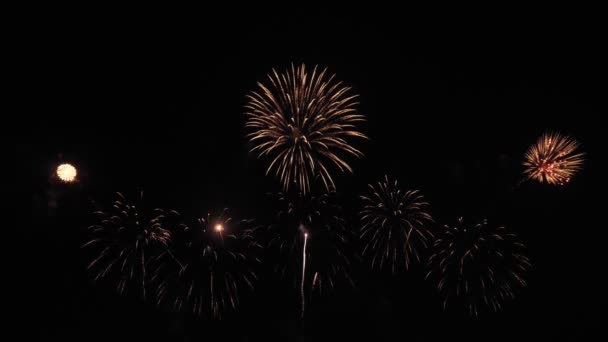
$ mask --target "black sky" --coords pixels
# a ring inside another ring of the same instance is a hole
[[[20,304],[16,314],[24,332],[46,340],[201,340],[212,336],[228,340],[297,339],[303,335],[313,341],[333,337],[351,339],[435,341],[448,339],[493,340],[583,340],[600,331],[601,263],[600,178],[600,131],[605,105],[606,53],[601,20],[565,11],[558,15],[546,13],[500,17],[501,11],[467,15],[422,13],[399,9],[289,10],[250,8],[239,12],[202,10],[185,15],[84,11],[79,15],[38,13],[26,20],[16,53],[20,60],[18,88],[27,90],[19,107],[17,123],[24,132],[10,132],[25,183],[18,192],[26,197],[23,243],[19,253]],[[115,190],[133,194],[143,189],[149,201],[194,216],[228,206],[239,217],[255,217],[272,208],[263,194],[281,189],[276,179],[264,176],[264,163],[250,156],[245,138],[243,107],[246,93],[273,67],[283,67],[292,62],[326,66],[360,95],[360,110],[369,120],[362,128],[372,141],[360,145],[367,156],[353,163],[354,175],[337,176],[337,188],[354,230],[358,194],[386,173],[426,193],[437,223],[452,223],[460,216],[508,225],[525,240],[534,263],[527,288],[502,312],[475,320],[455,312],[442,312],[440,300],[419,268],[393,276],[358,270],[358,286],[318,300],[305,323],[299,322],[292,291],[271,278],[262,280],[259,288],[235,314],[219,324],[170,313],[128,297],[124,298],[91,281],[78,248],[90,219],[91,200],[106,202]],[[579,139],[587,155],[586,167],[568,186],[556,188],[527,182],[513,191],[521,173],[520,161],[527,147],[545,130],[556,130]],[[71,188],[60,187],[51,180],[54,167],[65,160],[78,166],[81,183]]]

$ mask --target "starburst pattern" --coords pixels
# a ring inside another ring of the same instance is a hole
[[[93,237],[82,247],[93,252],[93,259],[88,264],[86,268],[93,272],[95,281],[106,278],[116,282],[116,289],[120,294],[124,294],[130,283],[138,288],[143,299],[145,300],[151,276],[148,269],[153,261],[166,247],[170,241],[171,237],[170,231],[166,228],[166,223],[170,216],[180,215],[174,211],[166,211],[158,208],[147,212],[141,212],[141,205],[137,206],[128,201],[121,193],[117,193],[117,198],[110,209],[94,211],[99,223],[89,226],[89,232]],[[140,193],[139,202],[143,202],[143,193]]]
[[[343,156],[361,157],[363,153],[351,145],[352,138],[367,138],[357,128],[357,124],[365,120],[357,110],[356,95],[349,94],[351,89],[336,81],[334,75],[329,76],[326,69],[308,68],[303,64],[296,67],[292,64],[290,68],[281,73],[274,70],[268,76],[268,84],[258,83],[258,90],[250,93],[245,107],[247,118],[246,127],[251,130],[247,137],[254,146],[252,151],[257,153],[259,157],[270,157],[271,161],[266,172],[274,171],[281,181],[286,192],[294,183],[301,193],[310,192],[311,181],[317,174],[327,190],[335,187],[331,174],[332,167],[342,171],[353,171]]]
[[[446,225],[443,234],[438,237],[434,244],[435,253],[429,258],[428,265],[430,269],[427,274],[427,279],[432,279],[443,299],[444,310],[449,302],[455,302],[466,309],[473,316],[477,317],[481,310],[497,311],[501,308],[504,301],[514,298],[518,288],[527,286],[525,276],[531,267],[530,259],[526,256],[525,247],[518,239],[516,235],[503,226],[494,227],[485,220],[473,226],[467,226],[461,217],[456,225],[452,227]]]
[[[428,204],[418,190],[404,190],[399,187],[397,180],[389,180],[388,175],[376,185],[369,184],[369,193],[360,197],[364,203],[360,215],[362,224],[360,237],[364,242],[363,256],[371,257],[371,268],[382,268],[388,264],[394,273],[402,264],[407,269],[412,262],[420,260],[420,250],[428,247],[429,241],[434,237],[428,226],[434,221],[427,211]]]
[[[532,179],[554,185],[562,185],[568,183],[571,179],[582,167],[584,159],[584,153],[578,152],[580,144],[576,140],[558,133],[544,133],[535,144],[530,147],[526,153],[523,164],[525,168],[524,173],[528,179]]]

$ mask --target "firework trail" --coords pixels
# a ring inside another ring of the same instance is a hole
[[[403,264],[407,270],[413,258],[417,263],[420,259],[419,250],[427,247],[433,235],[427,227],[434,221],[426,210],[428,204],[418,190],[410,190],[406,191],[400,188],[396,180],[390,180],[386,175],[383,180],[379,182],[375,186],[370,184],[368,194],[359,197],[363,200],[363,208],[360,213],[361,225],[360,238],[364,243],[363,256],[371,256],[371,268],[382,268],[388,263],[393,273]]]
[[[545,133],[540,137],[536,143],[531,146],[525,154],[525,158],[523,164],[525,168],[524,174],[527,179],[534,179],[541,183],[545,182],[552,185],[563,185],[569,182],[574,175],[581,169],[584,161],[584,153],[578,151],[580,145],[576,140],[558,133]]]
[[[96,281],[105,278],[116,281],[116,289],[120,294],[124,294],[128,284],[140,286],[141,296],[145,301],[149,278],[148,270],[150,264],[161,251],[165,249],[171,239],[171,235],[167,227],[171,219],[179,214],[174,211],[167,212],[161,209],[154,209],[150,213],[140,212],[136,206],[128,201],[121,193],[117,193],[117,198],[109,210],[98,210],[94,212],[98,219],[98,223],[90,226],[89,231],[93,237],[81,247],[92,252],[94,256],[86,268],[93,273]],[[139,202],[143,201],[143,193],[140,193]]]
[[[322,293],[335,289],[342,281],[354,287],[350,274],[352,256],[348,252],[354,249],[349,246],[354,240],[352,230],[347,228],[346,222],[341,216],[341,207],[335,203],[335,192],[323,195],[280,193],[273,196],[276,201],[275,207],[278,208],[274,221],[265,229],[265,234],[268,238],[268,252],[274,254],[269,257],[277,261],[273,271],[283,279],[289,279],[293,281],[294,288],[299,289],[301,300],[301,315],[304,315],[305,302],[308,291]]]
[[[480,310],[497,311],[501,308],[504,301],[514,298],[516,289],[527,286],[524,277],[531,268],[531,263],[525,252],[525,247],[518,239],[516,235],[504,227],[495,227],[488,224],[486,220],[473,226],[466,226],[461,217],[454,227],[446,226],[442,235],[438,237],[434,244],[435,253],[429,258],[427,279],[432,279],[443,298],[443,305],[445,310],[448,302],[455,302],[464,307],[472,316],[477,317]]]
[[[274,170],[275,175],[281,180],[284,190],[288,191],[292,183],[303,193],[309,193],[312,179],[318,175],[327,190],[335,187],[331,174],[332,166],[342,172],[352,170],[344,158],[347,154],[358,158],[364,154],[351,145],[352,138],[367,138],[357,129],[356,124],[364,121],[364,117],[357,112],[356,95],[350,95],[350,88],[334,80],[335,75],[328,76],[326,69],[320,70],[316,67],[311,69],[302,64],[297,67],[293,65],[283,72],[272,71],[266,84],[258,82],[258,91],[253,91],[247,96],[248,102],[245,107],[245,113],[247,117],[246,128],[252,130],[247,136],[250,142],[254,144],[252,151],[257,153],[258,157],[269,157],[271,161],[267,169],[267,174]]]
[[[303,318],[305,313],[305,294],[304,290],[306,263],[306,250],[308,237],[308,233],[304,233],[304,244],[303,248],[302,265],[301,287],[300,289],[301,291],[301,318]]]
[[[175,311],[187,310],[198,316],[206,316],[216,319],[221,319],[227,310],[234,310],[240,302],[240,294],[243,289],[253,290],[257,276],[254,268],[260,263],[259,254],[261,246],[254,237],[255,225],[252,219],[236,221],[231,218],[226,208],[218,214],[208,214],[206,218],[201,218],[191,227],[184,225],[174,233],[174,241],[169,251],[173,248],[175,256],[168,259],[177,259],[181,262],[164,262],[157,272],[157,304],[165,303]]]

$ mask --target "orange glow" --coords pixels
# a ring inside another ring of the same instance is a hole
[[[224,228],[221,224],[217,224],[215,227],[215,229],[217,232],[221,232],[225,229]]]
[[[579,143],[572,138],[555,133],[546,133],[538,139],[536,143],[529,148],[525,155],[524,166],[526,168],[524,172],[527,178],[556,185],[563,185],[569,182],[574,175],[581,169],[584,159],[584,153],[579,152]]]

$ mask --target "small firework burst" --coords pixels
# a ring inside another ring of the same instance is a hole
[[[153,261],[169,243],[171,238],[170,232],[166,227],[166,223],[170,216],[179,215],[175,210],[167,212],[161,209],[154,209],[148,213],[141,211],[141,205],[137,206],[128,201],[121,193],[117,193],[117,198],[109,210],[98,210],[93,213],[98,217],[99,222],[89,227],[92,238],[81,247],[94,252],[93,260],[88,263],[87,267],[93,274],[96,281],[105,278],[116,281],[116,290],[121,294],[125,293],[129,285],[134,285],[145,301],[151,275],[147,270]],[[143,200],[143,193],[140,193],[139,201],[140,205]]]
[[[360,197],[363,202],[363,208],[360,213],[362,226],[361,228],[360,237],[364,242],[363,256],[371,255],[371,268],[382,268],[389,263],[393,273],[402,265],[407,269],[412,262],[420,260],[419,250],[427,247],[433,236],[428,227],[433,221],[431,216],[426,210],[428,204],[418,190],[402,190],[396,180],[389,180],[388,175],[376,185],[368,185],[370,192]]]
[[[486,220],[474,226],[466,226],[461,217],[453,228],[446,225],[443,234],[437,238],[434,244],[434,254],[429,258],[427,278],[433,280],[443,299],[444,310],[449,302],[455,302],[463,306],[472,316],[477,317],[480,310],[498,311],[504,301],[514,298],[517,289],[526,286],[525,275],[531,268],[531,263],[525,252],[525,247],[518,239],[516,235],[503,226],[495,227],[488,224]]]
[[[57,177],[59,178],[61,182],[66,183],[72,183],[76,181],[77,179],[77,169],[72,165],[68,163],[64,163],[64,164],[59,165],[56,170]]]
[[[357,112],[356,95],[350,95],[350,88],[334,80],[334,75],[329,76],[326,69],[308,68],[303,64],[296,67],[292,64],[290,68],[281,73],[274,70],[268,76],[268,84],[258,83],[258,90],[250,93],[245,108],[247,117],[246,128],[253,130],[247,137],[255,145],[252,151],[257,152],[259,157],[268,156],[272,159],[266,173],[273,171],[280,179],[286,192],[293,183],[302,193],[310,192],[311,180],[318,174],[327,190],[335,187],[331,174],[332,167],[342,171],[353,171],[343,156],[348,155],[360,158],[363,154],[351,144],[352,138],[367,138],[355,126],[365,118]]]
[[[278,261],[274,271],[284,279],[290,279],[293,283],[294,287],[299,289],[302,302],[301,315],[303,316],[307,293],[314,292],[321,294],[337,288],[339,283],[345,283],[354,286],[351,276],[351,255],[348,251],[353,248],[347,248],[353,240],[353,235],[341,215],[342,208],[334,202],[335,193],[325,194],[320,195],[279,193],[275,195],[278,209],[275,220],[266,230],[269,237],[269,250],[277,254],[275,257]]]
[[[545,133],[540,137],[536,143],[529,148],[525,155],[525,159],[523,163],[525,169],[524,173],[528,179],[532,179],[554,185],[562,185],[568,183],[571,179],[582,167],[584,159],[584,153],[578,151],[580,145],[576,140],[558,133]]]
[[[254,237],[255,226],[252,220],[233,221],[226,208],[218,214],[208,214],[206,218],[201,218],[193,228],[182,224],[175,233],[174,243],[164,256],[166,260],[156,271],[157,279],[157,304],[165,303],[175,310],[187,310],[196,315],[221,319],[225,312],[236,308],[240,300],[240,291],[245,288],[253,290],[257,276],[254,268],[260,261],[258,257],[261,246]]]

